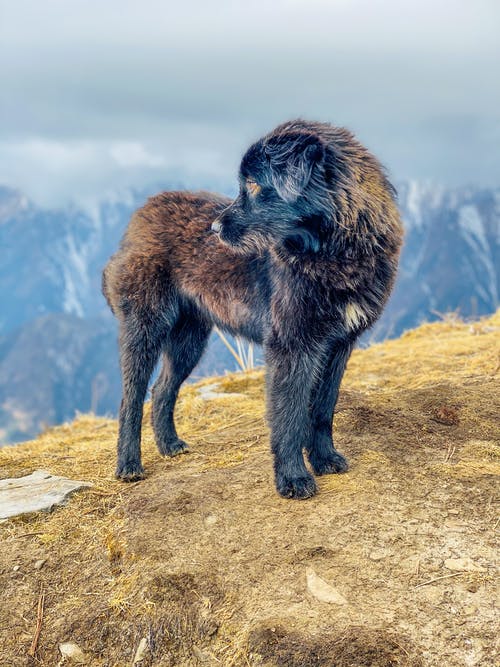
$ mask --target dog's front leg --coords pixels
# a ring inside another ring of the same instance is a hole
[[[309,461],[316,475],[344,472],[348,469],[347,460],[334,448],[332,433],[334,411],[338,396],[340,385],[353,344],[351,340],[335,340],[332,344],[327,361],[314,383],[313,390],[311,396],[310,411],[313,433],[310,444],[307,448]]]
[[[308,498],[316,493],[316,482],[305,466],[302,450],[308,445],[311,435],[311,422],[308,408],[315,367],[314,357],[306,350],[297,348],[288,341],[283,341],[277,336],[271,336],[265,345],[267,369],[267,392],[268,418],[271,429],[271,447],[274,458],[274,468],[277,491],[285,498]]]

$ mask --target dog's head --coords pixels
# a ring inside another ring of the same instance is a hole
[[[217,232],[223,242],[242,252],[253,252],[273,248],[293,256],[314,255],[320,251],[325,222],[328,218],[332,204],[325,176],[325,163],[327,147],[317,132],[291,124],[279,128],[251,146],[242,159],[239,176],[240,190],[235,200],[212,225],[212,229]]]

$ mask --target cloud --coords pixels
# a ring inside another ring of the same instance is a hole
[[[126,168],[129,167],[160,167],[165,165],[167,160],[162,156],[153,154],[148,152],[140,142],[116,142],[111,145],[109,149],[109,153],[118,166]]]
[[[81,141],[77,140],[65,142],[40,138],[0,143],[0,151],[5,157],[10,170],[16,163],[24,163],[24,167],[31,164],[34,169],[51,173],[57,174],[74,169],[86,169],[91,168],[98,164],[112,168],[116,167],[126,169],[139,167],[144,168],[154,168],[166,166],[167,162],[164,156],[149,152],[140,142],[131,142]],[[6,177],[5,171],[0,165],[0,171]]]
[[[402,3],[398,0],[256,0],[252,2],[185,0],[181,4],[159,0],[71,0],[15,0],[0,0],[0,87],[3,99],[0,127],[0,180],[20,178],[16,185],[62,196],[64,182],[73,189],[93,182],[92,170],[109,186],[128,178],[141,181],[169,171],[186,175],[234,179],[238,161],[247,144],[283,120],[299,115],[347,125],[382,158],[396,178],[413,176],[447,181],[493,181],[500,172],[500,154],[493,142],[484,138],[498,136],[500,125],[500,90],[495,84],[500,64],[500,47],[497,35],[500,4],[494,0],[422,0],[418,3]],[[466,158],[457,161],[459,133]]]
[[[176,151],[167,156],[136,141],[51,140],[40,138],[33,138],[28,140],[0,141],[0,183],[16,188],[24,185],[29,195],[38,202],[48,206],[56,206],[64,202],[85,198],[103,196],[113,189],[133,186],[140,188],[156,183],[158,187],[221,187],[227,191],[231,187],[221,155],[187,145],[184,151]]]

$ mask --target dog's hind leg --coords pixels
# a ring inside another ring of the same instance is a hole
[[[179,388],[189,375],[200,359],[206,346],[211,329],[211,324],[205,320],[193,309],[185,307],[181,310],[178,320],[163,341],[162,346],[162,368],[159,376],[153,387],[152,394],[152,423],[158,448],[162,455],[173,456],[186,450],[186,444],[178,438],[174,422],[174,410]]]
[[[334,411],[338,397],[340,384],[352,349],[352,343],[341,341],[334,343],[327,362],[311,393],[310,413],[313,432],[310,443],[307,447],[309,461],[314,471],[318,475],[333,473],[345,472],[348,467],[347,460],[334,448],[332,433]]]
[[[141,432],[143,405],[149,380],[159,355],[161,337],[163,332],[157,320],[145,314],[141,315],[136,314],[127,316],[121,324],[119,338],[123,393],[119,415],[118,456],[117,460],[116,477],[125,481],[134,481],[144,477],[144,471],[141,464]]]

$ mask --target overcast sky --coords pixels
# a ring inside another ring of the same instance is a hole
[[[384,161],[395,181],[409,177],[448,183],[500,184],[500,0],[491,0],[217,0],[0,0],[0,182],[21,188],[41,203],[58,204],[73,198],[96,196],[120,186],[179,180],[191,186],[226,187],[235,181],[239,159],[250,142],[288,118],[301,116],[347,126]]]

